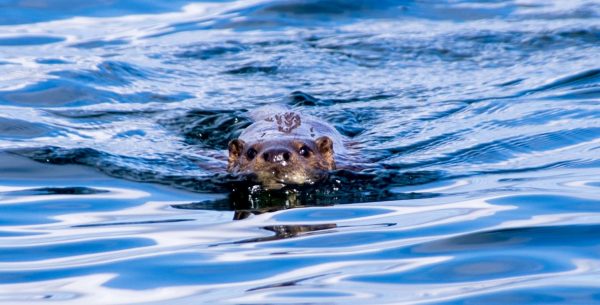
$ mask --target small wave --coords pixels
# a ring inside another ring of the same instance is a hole
[[[63,79],[53,79],[30,85],[22,89],[13,91],[4,91],[0,92],[0,103],[28,107],[52,107],[89,105],[109,101],[108,96],[113,96],[115,95],[107,91],[95,89],[90,86]]]
[[[86,187],[45,187],[43,188],[37,188],[29,189],[18,191],[4,192],[3,195],[8,196],[27,196],[36,195],[40,196],[47,195],[84,195],[97,194],[108,193],[108,190],[98,189]]]
[[[499,249],[513,249],[522,248],[535,249],[561,245],[565,245],[565,240],[569,240],[571,236],[581,236],[582,238],[577,240],[576,243],[569,243],[569,247],[575,248],[580,246],[591,247],[596,243],[598,238],[594,234],[595,230],[600,229],[598,225],[568,225],[564,226],[529,227],[519,228],[513,228],[490,231],[472,233],[429,243],[422,244],[411,248],[411,252],[416,254],[435,253],[441,255],[446,254],[467,253],[471,251],[481,251],[492,252]],[[553,239],[547,239],[548,236],[553,236]]]
[[[178,133],[182,135],[187,143],[215,149],[226,149],[229,141],[238,137],[242,130],[251,124],[251,119],[245,115],[246,111],[240,110],[191,110],[180,116],[173,118],[161,120],[159,123],[174,130]]]
[[[17,304],[54,301],[91,302],[245,304],[266,303],[289,304],[463,304],[600,303],[597,292],[599,209],[600,128],[598,58],[600,37],[597,5],[586,0],[560,1],[427,1],[273,0],[198,2],[91,1],[5,1],[2,6],[0,48],[0,291],[0,300]],[[338,170],[329,172],[317,184],[270,191],[257,186],[252,177],[226,173],[227,143],[251,123],[247,115],[253,108],[283,105],[328,122],[344,135],[350,154],[338,154]],[[101,297],[119,295],[114,301]]]
[[[64,133],[58,128],[39,123],[33,123],[21,120],[0,117],[0,137],[6,139],[21,140],[28,139],[45,136],[46,137],[56,136]]]
[[[190,46],[186,47],[186,50],[175,54],[176,57],[194,59],[204,60],[208,60],[212,59],[216,57],[224,56],[230,54],[236,54],[247,50],[246,46],[238,42],[227,42],[223,44],[213,45],[199,45]]]
[[[592,69],[590,70],[584,71],[571,75],[565,76],[537,88],[525,91],[523,94],[530,94],[550,91],[554,91],[562,89],[567,89],[571,90],[584,87],[583,88],[591,86],[598,86],[600,83],[600,69]]]
[[[61,37],[43,36],[18,36],[14,37],[4,37],[0,38],[0,46],[23,46],[38,45],[42,45],[56,43],[64,41],[65,39]]]
[[[113,40],[92,40],[80,42],[79,42],[69,45],[74,48],[90,49],[101,48],[105,48],[113,46],[118,46],[125,45],[131,42],[128,41],[123,39],[115,39]]]
[[[307,93],[300,91],[295,91],[290,94],[289,103],[294,106],[306,106],[310,107],[319,106],[330,106],[338,104],[361,102],[368,102],[388,99],[394,97],[394,95],[384,93],[376,94],[369,96],[360,97],[342,98],[336,98],[320,99],[313,96]]]
[[[149,79],[154,73],[140,68],[128,63],[110,61],[106,61],[96,66],[94,70],[74,71],[68,70],[64,71],[52,72],[50,75],[58,76],[60,79],[71,80],[75,82],[86,83],[95,85],[114,86],[123,86],[128,85],[137,80]]]
[[[42,3],[12,2],[2,6],[4,14],[0,17],[0,25],[14,25],[27,24],[65,19],[81,16],[97,17],[126,16],[133,14],[140,14],[159,13],[167,11],[176,11],[180,9],[182,4],[188,3],[188,1],[177,0],[166,3],[159,2],[155,3],[144,3],[142,6],[137,0],[126,0],[113,3],[106,3],[102,2],[94,3],[82,3],[62,2]]]
[[[14,246],[7,249],[3,249],[0,253],[0,263],[11,262],[24,262],[44,259],[61,258],[68,256],[75,256],[89,254],[95,254],[110,251],[118,251],[120,250],[151,246],[156,243],[148,239],[140,238],[136,238],[120,239],[114,238],[112,239],[97,239],[89,241],[83,241],[71,243],[56,243],[49,245]]]
[[[227,70],[225,73],[232,74],[241,74],[239,75],[248,74],[254,74],[258,73],[267,74],[273,74],[277,72],[279,68],[276,66],[271,66],[251,65],[244,65],[244,66]]]
[[[10,91],[0,91],[0,104],[4,104],[25,107],[73,107],[115,102],[124,103],[178,102],[191,97],[188,93],[184,93],[169,95],[164,95],[151,92],[140,92],[129,94],[118,94],[112,91],[94,88],[93,83],[95,80],[102,82],[100,78],[97,79],[93,76],[79,74],[71,72],[66,72],[63,76],[69,76],[66,78],[52,79],[33,84],[21,89]],[[125,80],[117,78],[110,79],[110,77],[103,81],[112,82],[121,82]],[[83,79],[77,79],[79,77],[83,77]],[[68,79],[72,77],[76,78],[74,79]]]
[[[139,221],[117,222],[103,223],[99,223],[79,225],[75,225],[72,227],[77,228],[100,227],[115,226],[138,225],[149,224],[174,223],[190,221],[192,221],[195,219],[171,219],[167,220],[157,220]]]

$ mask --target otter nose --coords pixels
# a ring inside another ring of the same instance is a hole
[[[291,154],[289,150],[283,149],[272,149],[265,151],[262,155],[263,159],[268,162],[275,163],[279,163],[285,161],[289,161]]]

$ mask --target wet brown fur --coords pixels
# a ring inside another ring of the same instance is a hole
[[[260,184],[269,189],[277,189],[289,184],[298,184],[313,183],[319,180],[323,172],[335,169],[333,142],[329,136],[323,135],[315,139],[313,134],[304,136],[292,133],[304,123],[310,124],[303,121],[300,115],[294,112],[287,112],[273,115],[262,120],[261,124],[266,124],[265,127],[259,128],[255,131],[249,127],[251,135],[247,136],[248,142],[241,139],[234,139],[229,144],[229,153],[227,170],[232,173],[249,174],[254,175]],[[309,127],[313,130],[312,126],[303,126],[303,128]],[[258,137],[257,132],[263,133]]]
[[[268,188],[278,188],[286,184],[301,184],[315,182],[318,178],[319,171],[335,170],[335,162],[333,156],[333,149],[331,141],[328,137],[321,137],[314,141],[309,139],[301,140],[297,139],[291,140],[272,140],[251,144],[239,139],[232,140],[229,145],[228,171],[238,173],[255,174],[258,181]],[[263,152],[273,149],[284,149],[290,152],[289,160],[284,162],[269,162],[262,157]],[[309,148],[311,153],[306,157],[301,155],[300,150],[305,146]],[[253,148],[256,152],[256,156],[250,160],[247,151]]]

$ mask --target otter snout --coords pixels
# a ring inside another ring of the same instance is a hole
[[[280,163],[289,161],[293,153],[289,150],[284,148],[272,148],[274,149],[269,149],[263,152],[262,155],[263,160],[269,163]]]
[[[323,171],[336,169],[333,157],[333,142],[328,136],[323,136],[316,139],[288,138],[269,140],[264,140],[247,143],[243,140],[237,138],[229,142],[228,172],[252,175],[252,179],[257,181],[267,189],[277,189],[287,185],[300,185],[308,183],[312,184],[324,177]]]

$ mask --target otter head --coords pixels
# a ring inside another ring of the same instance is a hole
[[[228,171],[233,173],[252,174],[266,189],[278,189],[286,185],[292,184],[297,185],[309,183],[313,183],[322,178],[325,171],[335,169],[335,164],[333,156],[333,142],[327,135],[313,140],[289,139],[263,141],[255,143],[247,143],[240,139],[234,139],[229,144]]]

